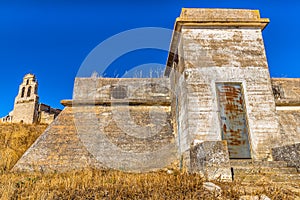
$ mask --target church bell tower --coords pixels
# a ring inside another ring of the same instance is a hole
[[[22,123],[31,124],[37,122],[38,116],[38,106],[39,98],[37,93],[38,89],[38,83],[34,74],[28,74],[24,76],[23,81],[20,85],[18,94],[15,99],[12,122],[15,123]]]

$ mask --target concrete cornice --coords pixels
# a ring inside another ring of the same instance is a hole
[[[151,105],[158,106],[170,106],[171,104],[171,100],[169,99],[157,99],[147,100],[149,101],[142,99],[113,99],[111,100],[97,100],[93,101],[87,100],[62,100],[61,103],[64,106],[70,107],[79,106],[96,106],[101,105],[105,106],[118,105],[138,105],[153,106]]]

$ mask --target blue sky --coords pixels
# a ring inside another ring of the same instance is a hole
[[[270,18],[271,22],[263,33],[269,65],[272,77],[300,77],[300,68],[298,63],[300,40],[299,15],[300,1],[292,0],[281,1],[277,0],[272,1],[244,0],[165,0],[139,1],[133,0],[87,1],[81,0],[57,1],[36,1],[0,1],[0,60],[1,72],[0,87],[1,91],[0,102],[0,116],[7,114],[13,107],[14,100],[23,76],[28,73],[35,73],[39,82],[39,91],[40,101],[55,107],[62,108],[59,100],[72,98],[73,82],[80,67],[86,56],[100,43],[110,37],[123,31],[143,27],[160,27],[172,29],[176,18],[180,13],[182,7],[221,8],[236,8],[259,9],[262,17]],[[136,51],[123,56],[114,63],[121,70],[146,63],[159,63],[163,65],[166,63],[167,52],[149,49],[144,51]],[[114,70],[111,74],[120,74]]]

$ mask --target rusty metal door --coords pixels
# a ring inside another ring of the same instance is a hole
[[[219,105],[221,124],[222,139],[227,141],[230,159],[247,159],[251,158],[250,151],[250,146],[248,136],[248,131],[246,119],[246,115],[245,111],[243,94],[242,89],[242,85],[237,83],[216,83]]]

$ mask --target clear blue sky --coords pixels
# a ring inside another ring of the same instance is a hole
[[[72,98],[73,81],[81,64],[90,51],[107,38],[126,30],[142,27],[160,27],[172,29],[176,18],[180,13],[182,7],[221,8],[236,8],[259,9],[262,17],[270,18],[271,22],[263,32],[268,60],[272,77],[300,77],[300,68],[298,63],[300,42],[299,14],[300,10],[300,1],[294,0],[281,1],[277,0],[270,1],[254,0],[158,0],[145,1],[127,0],[93,1],[84,0],[62,1],[57,0],[35,1],[0,1],[0,60],[1,72],[0,87],[1,91],[0,102],[0,116],[7,114],[13,107],[13,103],[23,76],[28,73],[35,73],[39,81],[39,91],[40,101],[55,107],[62,108],[59,100]],[[165,64],[167,53],[162,51],[153,51],[149,50],[144,52],[136,52],[118,62],[127,67],[151,62]]]

